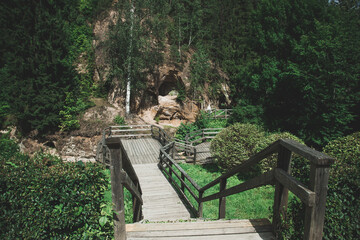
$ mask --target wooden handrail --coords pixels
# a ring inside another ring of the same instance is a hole
[[[103,135],[104,138],[121,138],[140,137],[151,136],[150,131],[151,133],[151,125],[120,125],[118,126],[111,126],[105,129]]]
[[[324,154],[292,140],[286,139],[280,139],[253,156],[243,163],[204,186],[200,188],[197,184],[172,158],[166,151],[170,152],[175,145],[170,143],[161,149],[159,166],[169,177],[169,179],[189,204],[198,217],[202,217],[203,203],[212,200],[219,199],[219,218],[224,218],[226,209],[226,197],[235,194],[265,185],[275,185],[275,189],[273,213],[273,229],[275,233],[278,229],[283,215],[285,215],[284,209],[287,209],[288,190],[294,193],[306,205],[304,233],[304,239],[318,240],[322,239],[328,178],[330,165],[334,162],[334,159]],[[248,169],[248,168],[257,164],[262,160],[274,153],[278,153],[277,167],[272,170],[230,188],[226,189],[226,183],[228,178]],[[291,170],[290,167],[292,152],[310,160],[310,183],[308,187],[303,184],[290,175]],[[208,196],[204,196],[204,191],[220,183],[220,190],[217,192]],[[198,206],[197,210],[185,194],[185,188],[190,194],[197,202]],[[194,193],[185,181],[185,177],[198,192],[198,194]],[[177,184],[174,177],[178,179],[181,184]],[[180,175],[174,171],[178,170]]]
[[[172,141],[172,138],[160,127],[155,125],[151,125],[151,136],[159,141],[163,146],[167,144]]]

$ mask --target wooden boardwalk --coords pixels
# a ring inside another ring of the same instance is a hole
[[[161,145],[157,140],[150,138],[139,138],[137,139],[121,139],[121,140],[131,162],[138,177],[142,191],[142,197],[144,202],[143,207],[143,213],[144,219],[152,222],[163,221],[186,220],[190,218],[190,214],[173,188],[165,177],[161,172],[157,165],[159,161],[158,159]]]
[[[152,222],[163,221],[185,220],[190,219],[190,214],[171,185],[170,185],[168,181],[160,171],[156,163],[149,164],[139,164],[133,165],[139,179],[141,188],[143,192],[142,197],[144,202],[143,207],[143,212],[144,220],[148,220]]]
[[[154,163],[158,163],[159,161],[158,159],[161,146],[161,145],[158,140],[151,138],[139,138],[135,139],[121,139],[121,141],[125,149],[132,164],[141,164]]]

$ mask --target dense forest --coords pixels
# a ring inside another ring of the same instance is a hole
[[[164,61],[164,47],[169,44],[171,51],[171,60],[180,67],[191,55],[191,92],[184,93],[190,98],[201,92],[205,82],[210,84],[213,97],[220,97],[219,89],[224,81],[231,87],[232,106],[218,106],[235,108],[234,121],[257,123],[272,131],[289,131],[315,147],[323,146],[330,141],[360,129],[360,21],[360,10],[358,0],[329,1],[325,0],[226,0],[146,0],[142,1],[76,0],[57,1],[51,0],[28,1],[27,0],[1,1],[0,8],[0,55],[0,77],[2,86],[0,94],[0,116],[2,128],[15,123],[25,135],[36,129],[41,135],[60,129],[66,131],[78,127],[77,115],[91,105],[90,96],[105,96],[115,78],[124,88],[131,78],[132,94],[136,95],[138,90],[146,87],[146,75],[156,72],[156,68]],[[98,83],[93,81],[94,63],[93,36],[92,27],[95,20],[110,7],[118,11],[120,17],[110,29],[107,42],[111,69],[106,82]],[[221,77],[216,69],[221,69],[227,77]],[[85,62],[86,67],[80,71],[78,65]]]

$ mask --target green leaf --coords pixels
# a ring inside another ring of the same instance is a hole
[[[15,164],[11,162],[6,162],[6,164],[10,165],[15,168],[17,168],[20,167]]]
[[[106,216],[102,216],[99,220],[99,223],[102,228],[105,224],[106,224],[108,220]]]

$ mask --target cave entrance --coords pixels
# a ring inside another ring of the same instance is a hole
[[[159,88],[159,95],[162,96],[166,96],[170,94],[170,92],[173,92],[177,95],[179,88],[184,88],[184,85],[181,79],[181,78],[176,75],[177,72],[175,71],[170,71],[168,75],[167,75],[162,83]]]

